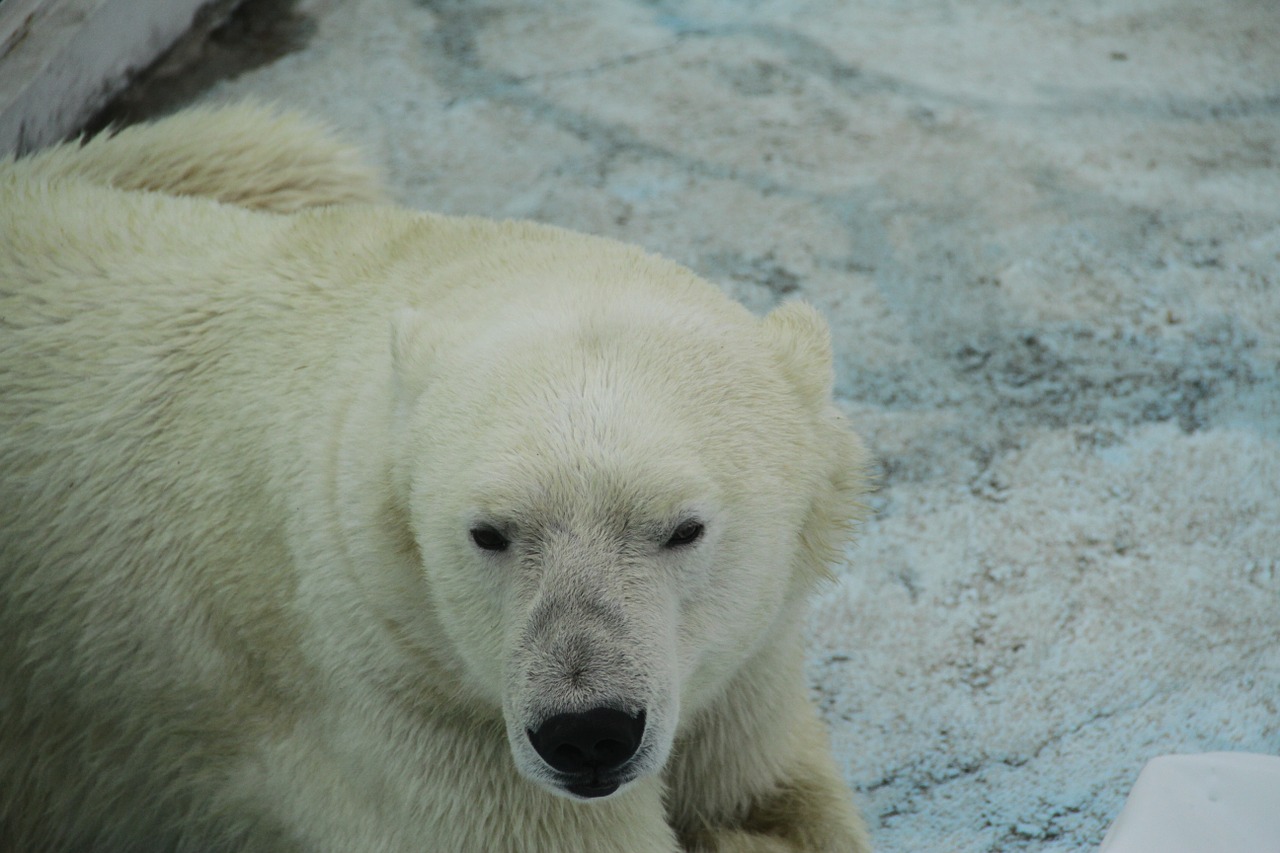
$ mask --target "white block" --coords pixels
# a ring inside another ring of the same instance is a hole
[[[1099,853],[1280,853],[1280,758],[1246,753],[1211,753],[1195,755],[1162,756],[1149,761],[1142,771],[1122,811],[1105,836]]]
[[[0,156],[29,151],[58,141],[78,128],[191,27],[198,10],[212,0],[1,0],[0,5]]]

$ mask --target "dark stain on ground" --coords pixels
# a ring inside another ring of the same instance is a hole
[[[296,10],[298,0],[214,0],[198,12],[190,30],[159,58],[139,73],[127,87],[85,124],[82,132],[90,136],[109,127],[120,127],[165,115],[187,105],[220,80],[231,79],[247,71],[267,65],[306,46],[315,30],[315,21]]]

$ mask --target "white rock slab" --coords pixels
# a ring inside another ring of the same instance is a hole
[[[195,14],[209,0],[9,0],[0,5],[0,154],[28,151],[52,143],[73,132],[127,84],[134,73],[146,67],[191,27]]]
[[[1105,837],[1099,853],[1208,853],[1215,850],[1236,853],[1277,853],[1280,849],[1280,758],[1246,753],[1208,753],[1195,755],[1162,756],[1151,760],[1144,768],[1122,812]]]

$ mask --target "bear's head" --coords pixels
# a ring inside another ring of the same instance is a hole
[[[662,771],[681,726],[719,697],[744,663],[782,630],[794,630],[802,601],[841,545],[862,489],[863,450],[831,404],[831,360],[826,325],[807,305],[785,304],[761,321],[692,276],[658,290],[643,281],[525,299],[512,289],[481,317],[446,327],[422,311],[406,310],[393,323],[393,354],[401,436],[395,464],[433,611],[470,692],[501,712],[515,766],[525,777],[563,796],[606,797],[642,776]]]

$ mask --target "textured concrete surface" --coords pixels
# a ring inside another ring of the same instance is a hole
[[[632,241],[684,262],[762,312],[783,299],[808,298],[833,322],[840,400],[875,452],[882,477],[871,521],[813,614],[811,676],[843,769],[858,793],[881,851],[1094,850],[1146,760],[1160,753],[1219,750],[1280,751],[1280,7],[1270,0],[971,0],[694,0],[690,1],[337,0],[298,5],[315,26],[307,47],[206,91],[205,102],[255,97],[315,112],[369,148],[406,204],[445,212],[533,218]]]

